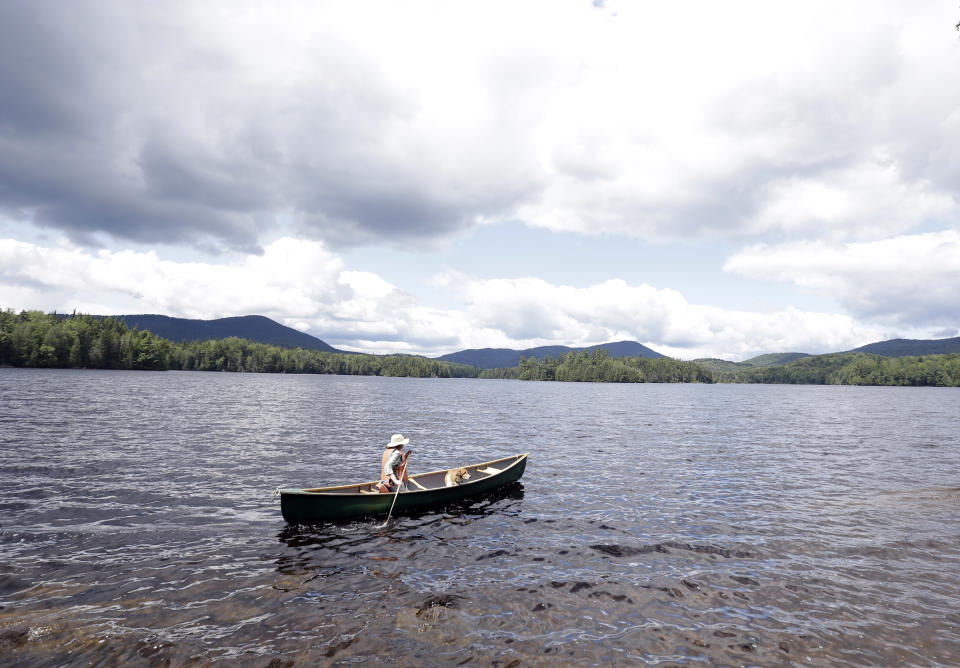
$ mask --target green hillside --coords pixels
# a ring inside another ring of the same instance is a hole
[[[807,353],[788,352],[786,353],[770,353],[757,356],[744,361],[743,364],[753,367],[763,367],[774,366],[788,363],[809,356]]]
[[[857,352],[848,352],[804,357],[781,365],[738,369],[732,372],[713,373],[715,382],[752,383],[871,385],[904,386],[960,386],[960,354],[920,356],[888,357]]]
[[[481,370],[479,378],[577,382],[650,383],[712,383],[712,374],[696,364],[665,357],[654,358],[642,357],[612,357],[604,347],[589,351],[581,350],[543,359],[525,358],[515,367]]]
[[[738,370],[752,368],[751,366],[741,363],[715,358],[697,358],[691,362],[712,373],[732,373]]]
[[[178,318],[163,315],[142,314],[120,316],[130,327],[148,331],[174,342],[213,340],[235,337],[251,341],[289,348],[300,348],[330,352],[341,352],[320,339],[306,333],[286,326],[264,316],[252,315],[229,317],[209,320]]]
[[[692,362],[713,373],[727,374],[743,370],[781,365],[810,355],[804,353],[767,353],[739,362],[734,362],[716,358],[701,358],[693,360]]]
[[[516,367],[522,359],[533,359],[544,360],[548,358],[554,358],[574,352],[584,352],[591,353],[602,348],[613,358],[638,357],[657,359],[665,356],[637,342],[631,341],[620,341],[579,348],[572,348],[565,346],[544,346],[520,350],[500,348],[468,349],[444,355],[435,359],[451,362],[471,365],[481,369],[494,369]]]

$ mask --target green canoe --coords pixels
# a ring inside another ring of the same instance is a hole
[[[278,489],[283,517],[288,523],[302,523],[344,519],[388,513],[396,495],[376,492],[374,486],[377,480],[354,484],[310,489]],[[427,489],[421,490],[413,484],[407,484],[411,491],[402,491],[397,495],[394,512],[438,506],[489,492],[520,479],[525,469],[527,453],[525,453],[465,467],[470,475],[470,479],[456,486],[446,487],[444,481],[447,469],[410,476]]]

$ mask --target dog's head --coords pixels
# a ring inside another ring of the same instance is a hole
[[[458,468],[454,473],[454,479],[459,482],[470,478],[469,471],[465,468]]]

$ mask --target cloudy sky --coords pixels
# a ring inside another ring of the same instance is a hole
[[[590,0],[419,2],[168,2],[5,0],[0,6],[0,306],[106,314],[157,313],[196,319],[260,313],[349,350],[437,355],[462,349],[635,340],[682,359],[710,356],[736,360],[775,351],[830,352],[892,337],[935,338],[960,335],[960,46],[957,2],[625,2]]]

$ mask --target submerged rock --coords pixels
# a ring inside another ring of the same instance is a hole
[[[29,624],[21,623],[0,630],[0,649],[16,646],[25,642],[29,639],[30,629]]]

